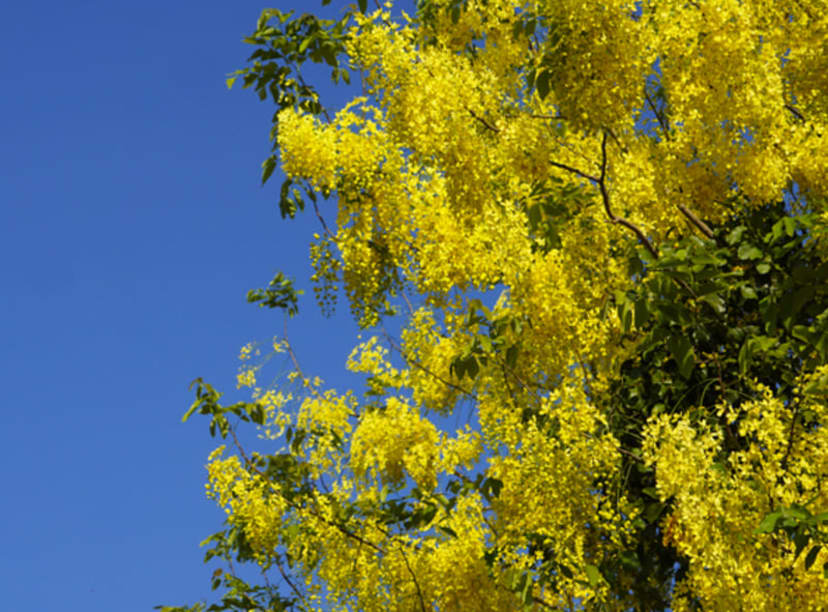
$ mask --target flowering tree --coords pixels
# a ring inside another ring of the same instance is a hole
[[[421,0],[409,14],[390,4],[370,8],[361,0],[335,21],[266,9],[248,42],[256,46],[250,65],[232,76],[278,106],[271,134],[275,152],[263,163],[265,181],[280,163],[287,177],[279,196],[283,217],[311,207],[321,226],[311,250],[317,301],[328,310],[342,290],[359,325],[373,331],[390,316],[402,321],[398,339],[381,333],[356,346],[346,367],[365,376],[365,392],[337,392],[301,369],[285,339],[273,346],[293,359],[292,388],[257,388],[257,364],[246,347],[240,384],[254,388],[251,401],[225,406],[211,385],[198,380],[192,412],[210,415],[211,434],[226,440],[210,457],[208,493],[227,511],[226,529],[211,537],[208,556],[260,565],[264,578],[254,587],[234,571],[216,570],[214,585],[224,597],[208,609],[516,610],[819,609],[828,598],[828,490],[822,488],[828,471],[828,251],[825,239],[828,174],[828,13],[818,0],[685,0],[603,1]],[[306,61],[329,65],[334,80],[361,85],[362,94],[342,109],[327,109],[300,71]],[[297,314],[297,295],[282,275],[247,299]],[[259,452],[244,448],[236,432],[243,421],[257,425],[268,443]],[[446,425],[459,409],[472,415],[460,431]]]

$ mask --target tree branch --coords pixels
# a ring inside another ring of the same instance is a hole
[[[488,122],[485,118],[480,116],[470,109],[467,109],[471,116],[483,124],[486,128],[495,133],[499,133],[500,131],[499,129]]]
[[[707,238],[712,240],[714,236],[712,229],[700,219],[690,210],[682,204],[678,204],[677,207],[693,225],[699,229]]]
[[[409,563],[401,544],[400,544],[398,549],[410,574],[415,585],[421,608],[422,612],[426,612],[426,608],[422,592],[416,577]]]
[[[623,226],[632,231],[645,246],[654,257],[658,258],[658,252],[640,228],[631,222],[621,217],[616,216],[612,211],[609,196],[606,185],[607,152],[606,153],[607,133],[605,130],[602,140],[601,148],[602,152],[601,173],[600,178],[598,182],[604,205],[605,211],[612,222]]]
[[[803,114],[793,106],[789,104],[785,104],[784,107],[794,115],[801,121],[804,123],[806,120]]]
[[[581,171],[573,167],[550,160],[548,163],[553,166],[564,170],[577,175],[588,180],[592,182],[599,183],[600,179],[599,178]]]
[[[665,140],[670,140],[669,130],[665,119],[662,115],[658,110],[648,93],[645,85],[644,92],[645,98],[652,111],[656,118],[661,128],[665,138]]]

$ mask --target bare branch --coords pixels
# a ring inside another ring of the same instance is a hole
[[[605,130],[602,140],[601,150],[602,150],[601,174],[598,182],[604,205],[605,211],[612,222],[623,226],[632,231],[645,246],[654,257],[658,258],[658,252],[640,228],[631,222],[614,214],[611,208],[609,196],[606,185],[607,151],[606,153],[607,134]]]
[[[550,160],[548,163],[553,166],[564,170],[577,175],[590,181],[597,183],[601,180],[594,176],[590,175],[575,168],[567,165]]]
[[[398,549],[410,574],[415,585],[421,608],[422,612],[426,612],[426,608],[422,592],[416,577],[409,563],[401,544],[400,544]]]
[[[276,562],[276,566],[285,582],[288,584],[291,589],[301,601],[306,602],[304,595],[301,593],[290,579],[280,563]]]
[[[500,131],[499,129],[491,124],[483,117],[477,114],[471,109],[467,109],[471,116],[483,124],[486,128],[495,133],[499,133]]]
[[[806,120],[803,114],[797,109],[793,106],[789,104],[785,104],[784,107],[794,115],[801,121],[804,123]]]
[[[436,374],[424,366],[418,361],[414,359],[404,352],[400,346],[394,342],[393,338],[386,332],[384,332],[384,337],[391,347],[398,352],[403,359],[409,364],[414,366],[420,369],[439,382],[476,400],[477,398],[475,393],[451,382]]]
[[[667,125],[666,120],[658,110],[653,101],[646,90],[645,86],[644,91],[645,98],[655,116],[661,128],[663,133],[666,140],[670,140],[669,130]]]
[[[713,240],[714,234],[711,228],[686,207],[682,204],[678,204],[677,207],[693,225],[699,229],[707,238]]]
[[[314,199],[313,203],[313,207],[316,215],[321,224],[325,234],[330,238],[334,238],[334,234],[330,231],[324,218],[321,214],[320,210],[319,210],[317,202]]]

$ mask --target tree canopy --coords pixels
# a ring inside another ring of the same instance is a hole
[[[828,598],[828,302],[828,7],[820,0],[675,0],[607,1],[419,0],[415,6],[358,2],[343,8],[336,20],[265,9],[248,41],[255,48],[247,66],[230,76],[276,105],[263,181],[280,166],[287,178],[278,193],[282,217],[313,213],[320,225],[310,250],[316,301],[328,312],[341,294],[368,338],[358,342],[345,367],[364,376],[362,389],[328,388],[280,337],[271,348],[290,360],[292,372],[278,387],[259,384],[266,357],[245,346],[238,385],[251,390],[250,400],[226,405],[211,385],[198,379],[192,412],[209,416],[211,434],[223,440],[208,462],[208,493],[226,512],[226,528],[207,539],[207,557],[225,560],[213,576],[219,602],[164,610],[818,610]],[[359,92],[344,108],[328,108],[301,71],[308,62],[328,66],[333,80]],[[247,300],[297,316],[300,304],[292,280],[281,274]],[[252,449],[237,433],[255,426],[263,439]],[[238,564],[260,567],[260,581],[246,579]]]

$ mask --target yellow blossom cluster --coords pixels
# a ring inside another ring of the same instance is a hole
[[[387,5],[369,13],[355,11],[344,47],[345,62],[361,85],[361,95],[329,118],[290,107],[279,112],[277,144],[283,171],[333,200],[319,205],[319,215],[329,220],[310,249],[320,303],[330,307],[340,285],[361,327],[370,328],[393,310],[405,313],[397,342],[372,337],[356,346],[346,365],[351,372],[366,375],[365,394],[338,393],[294,370],[289,380],[305,382],[300,392],[255,389],[259,365],[250,362],[253,345],[243,347],[237,386],[254,388],[254,397],[267,413],[262,437],[279,448],[279,483],[262,476],[263,465],[217,454],[210,458],[208,491],[242,530],[264,566],[275,549],[286,550],[305,579],[308,609],[414,610],[627,609],[630,601],[611,591],[604,573],[631,544],[643,508],[622,494],[631,477],[607,415],[594,399],[634,348],[614,303],[640,279],[627,267],[631,258],[703,228],[764,202],[799,193],[825,225],[828,176],[828,11],[822,2],[754,0],[555,0],[427,0],[413,18]],[[783,535],[755,533],[764,515],[781,506],[827,507],[828,434],[825,397],[807,391],[825,370],[802,378],[796,409],[757,383],[755,396],[737,405],[721,404],[715,420],[668,412],[641,423],[643,452],[630,458],[656,471],[655,499],[670,506],[658,537],[689,565],[687,573],[674,587],[674,610],[690,609],[695,600],[708,610],[816,610],[828,597],[828,584]],[[828,561],[828,551],[820,550],[814,568]],[[739,451],[728,450],[736,438],[748,442]]]
[[[687,416],[664,415],[652,421],[646,433],[645,459],[656,467],[658,496],[663,500],[674,499],[674,508],[663,524],[663,539],[691,559],[690,571],[684,582],[676,586],[679,592],[691,592],[701,597],[705,609],[728,610],[752,609],[785,610],[820,610],[828,597],[828,583],[816,569],[806,570],[803,555],[796,554],[793,542],[783,537],[770,537],[756,531],[763,517],[774,509],[797,505],[824,508],[828,505],[828,494],[820,484],[828,472],[828,434],[823,426],[808,425],[801,415],[823,424],[828,413],[823,397],[816,400],[801,389],[796,412],[775,397],[771,389],[758,385],[759,398],[741,405],[738,410],[726,405],[719,409],[730,423],[725,431],[692,424]],[[751,441],[746,449],[724,455],[724,435],[738,435]],[[820,551],[814,562],[818,568],[828,561],[828,551]],[[803,388],[813,376],[824,375],[825,368],[803,380]],[[684,609],[677,597],[675,609]]]

